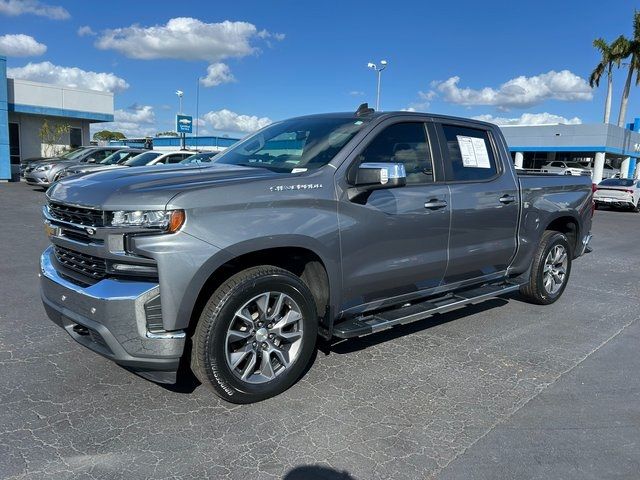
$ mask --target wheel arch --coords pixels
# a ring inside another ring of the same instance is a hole
[[[271,238],[268,244],[257,245],[249,243],[237,245],[221,252],[223,256],[217,256],[202,266],[189,289],[192,294],[183,311],[188,323],[187,331],[192,332],[209,297],[223,282],[236,273],[250,267],[261,265],[272,265],[290,271],[301,278],[309,288],[314,296],[319,317],[319,333],[324,337],[330,337],[335,310],[335,296],[339,289],[340,278],[336,262],[328,261],[327,253],[306,243],[279,240]]]
[[[575,216],[566,214],[557,216],[549,221],[548,222],[544,230],[557,231],[566,235],[572,248],[572,253],[575,254],[578,250],[578,243],[581,236],[579,220]]]

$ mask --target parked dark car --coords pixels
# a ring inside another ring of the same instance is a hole
[[[148,152],[148,150],[142,149],[125,148],[114,152],[103,160],[97,163],[85,163],[76,165],[72,165],[65,168],[59,173],[57,179],[64,178],[70,176],[98,171],[117,167],[122,165],[127,161],[143,153]]]

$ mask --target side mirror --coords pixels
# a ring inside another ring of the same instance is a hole
[[[90,157],[85,161],[88,163],[95,163],[96,161],[96,159],[92,157]]]
[[[392,188],[401,187],[406,185],[406,173],[404,164],[400,163],[361,163],[357,170],[355,180],[355,186],[364,189],[368,190]]]

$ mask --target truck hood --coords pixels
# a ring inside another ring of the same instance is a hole
[[[177,194],[187,190],[204,189],[265,178],[286,176],[286,174],[275,173],[266,169],[218,164],[192,166],[186,165],[166,166],[162,165],[124,168],[115,168],[87,174],[79,177],[66,178],[54,184],[47,192],[47,197],[53,201],[107,210],[164,209],[169,201]]]

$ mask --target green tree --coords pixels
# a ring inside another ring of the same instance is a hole
[[[596,66],[589,78],[589,83],[592,88],[599,87],[600,81],[605,71],[607,76],[607,92],[605,104],[604,123],[609,123],[610,117],[612,98],[613,74],[613,66],[619,67],[623,57],[621,56],[625,53],[626,43],[626,39],[622,35],[609,44],[602,38],[598,38],[594,40],[593,45],[600,52],[601,56],[600,62]]]
[[[93,139],[97,141],[101,141],[122,140],[127,138],[123,133],[115,131],[103,130],[94,133]]]
[[[640,84],[640,12],[634,10],[633,31],[633,38],[629,39],[623,37],[621,44],[621,59],[628,59],[628,70],[624,88],[623,90],[618,120],[618,126],[624,127],[632,78],[634,73],[636,74],[636,85]]]
[[[46,119],[44,119],[39,132],[39,137],[43,146],[44,144],[44,156],[49,157],[57,154],[62,141],[62,136],[69,133],[71,127],[67,124],[56,122],[51,123]]]

